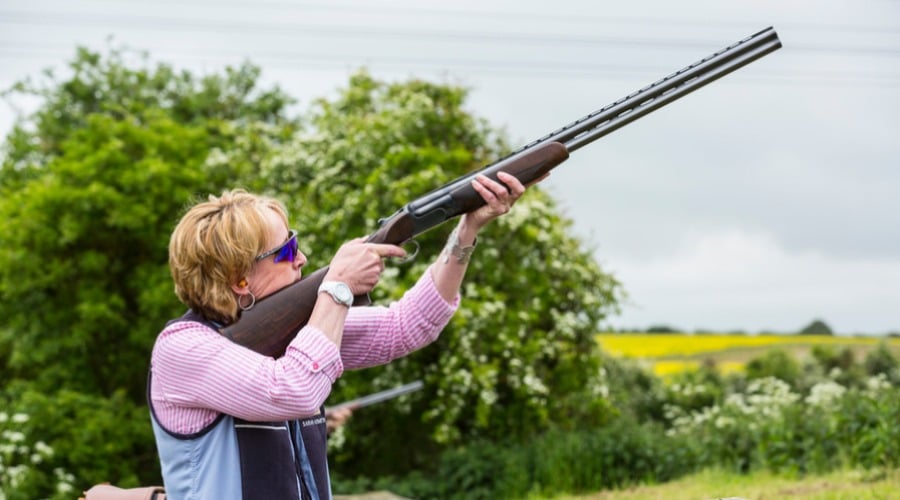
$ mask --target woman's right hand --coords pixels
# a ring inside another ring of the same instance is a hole
[[[324,279],[328,281],[340,281],[346,283],[354,295],[362,295],[371,291],[377,284],[384,267],[383,258],[388,257],[405,257],[406,253],[404,249],[398,246],[386,244],[365,243],[365,238],[358,238],[347,242],[340,247],[330,263],[329,268]]]

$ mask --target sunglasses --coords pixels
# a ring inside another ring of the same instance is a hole
[[[256,261],[260,261],[270,256],[275,255],[274,262],[277,263],[284,261],[293,263],[298,253],[297,231],[290,229],[288,239],[284,243],[279,246],[256,257]]]

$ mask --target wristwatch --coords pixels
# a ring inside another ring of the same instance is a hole
[[[348,285],[345,283],[337,281],[323,281],[318,290],[318,293],[328,293],[334,300],[336,302],[349,308],[353,305],[354,297]]]

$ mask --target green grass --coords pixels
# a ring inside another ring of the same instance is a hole
[[[635,487],[580,496],[568,496],[559,498],[584,500],[619,499],[637,500],[676,499],[718,499],[722,498],[767,499],[793,498],[831,500],[854,500],[895,499],[900,498],[900,470],[882,471],[859,471],[847,470],[834,472],[826,475],[795,478],[760,472],[744,475],[715,470],[706,470],[674,481],[658,485]]]

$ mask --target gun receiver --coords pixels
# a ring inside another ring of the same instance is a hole
[[[418,235],[449,220],[482,206],[484,202],[471,185],[471,179],[480,174],[497,181],[497,173],[503,171],[515,176],[525,184],[535,181],[568,158],[570,153],[780,48],[782,44],[773,28],[769,27],[657,81],[528,144],[476,172],[465,175],[407,204],[382,222],[380,228],[369,238],[369,242],[402,245]],[[233,341],[262,354],[279,357],[299,330],[308,321],[317,298],[317,291],[327,271],[325,267],[257,302],[254,308],[243,312],[240,320],[221,329],[221,333]],[[365,304],[365,297],[357,297],[357,304]]]

